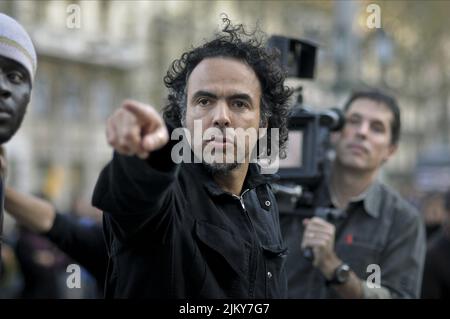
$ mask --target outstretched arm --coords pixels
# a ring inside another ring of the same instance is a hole
[[[32,231],[40,234],[47,233],[52,228],[56,214],[55,208],[48,202],[37,197],[20,193],[9,187],[5,187],[5,209],[17,222]]]
[[[103,236],[102,226],[96,224],[90,225],[81,223],[63,214],[57,213],[54,207],[49,202],[34,196],[24,194],[6,186],[5,201],[5,206],[9,214],[19,223],[34,232],[41,234],[46,237],[63,251],[93,274],[101,286],[105,277],[108,256]]]
[[[173,191],[176,186],[177,166],[171,159],[172,141],[169,141],[168,127],[162,118],[153,107],[134,101],[127,101],[108,119],[106,131],[108,142],[114,149],[113,159],[101,172],[95,187],[92,200],[93,205],[106,213],[106,218],[114,219],[114,229],[120,238],[125,239],[143,230],[142,226],[145,225],[146,229],[152,229],[151,233],[165,234],[170,229],[173,212],[182,211],[183,204]]]

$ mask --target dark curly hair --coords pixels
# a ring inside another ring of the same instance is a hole
[[[189,76],[196,66],[205,58],[220,57],[233,58],[244,62],[251,67],[259,79],[262,91],[261,98],[261,122],[262,126],[268,125],[269,133],[271,128],[279,128],[279,143],[280,157],[284,159],[286,143],[288,137],[287,120],[289,105],[289,99],[292,93],[291,89],[284,85],[286,73],[282,69],[278,60],[279,52],[274,50],[270,51],[264,47],[262,37],[257,37],[257,33],[263,34],[258,28],[252,32],[247,32],[242,24],[233,25],[226,16],[221,19],[225,25],[221,32],[217,33],[214,39],[202,45],[182,54],[181,58],[174,61],[171,65],[164,79],[164,83],[169,90],[168,97],[168,104],[164,108],[164,119],[176,127],[181,127],[185,116],[187,103],[186,92],[186,87]],[[271,137],[268,132],[267,154],[270,154]]]

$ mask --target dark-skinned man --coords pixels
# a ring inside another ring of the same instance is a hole
[[[32,42],[28,34],[22,26],[14,19],[4,14],[0,13],[0,146],[9,141],[19,128],[25,115],[30,98],[33,81],[37,65],[37,59],[35,50]],[[3,210],[4,184],[3,175],[0,178],[0,257],[1,255],[1,243],[3,239],[2,231],[3,223]],[[0,275],[2,268],[0,260]]]

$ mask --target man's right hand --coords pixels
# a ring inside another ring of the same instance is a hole
[[[120,154],[132,156],[135,155],[143,159],[147,158],[151,152],[159,149],[166,145],[169,140],[169,136],[167,128],[161,115],[152,107],[133,100],[126,100],[119,109],[114,112],[108,119],[106,127],[106,134],[108,143]]]

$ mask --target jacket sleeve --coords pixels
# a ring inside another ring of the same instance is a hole
[[[393,298],[420,298],[422,280],[425,257],[426,247],[425,232],[423,223],[419,213],[413,206],[407,205],[395,211],[394,223],[390,232],[389,243],[382,253],[381,276],[382,286],[388,288]]]
[[[111,219],[114,234],[120,239],[124,240],[140,233],[142,229],[152,229],[151,233],[158,233],[161,237],[160,229],[165,233],[172,220],[174,211],[181,211],[176,206],[180,199],[180,192],[177,188],[176,180],[178,167],[171,159],[171,152],[174,142],[170,141],[166,146],[159,150],[151,153],[148,160],[143,160],[135,156],[124,156],[114,152],[112,160],[102,171],[95,187],[92,201],[93,205],[106,213],[106,218]]]
[[[103,236],[102,226],[97,224],[85,224],[78,220],[62,214],[57,213],[52,228],[44,235],[64,252],[92,274],[100,285],[103,285],[105,278],[108,257],[105,242]]]

